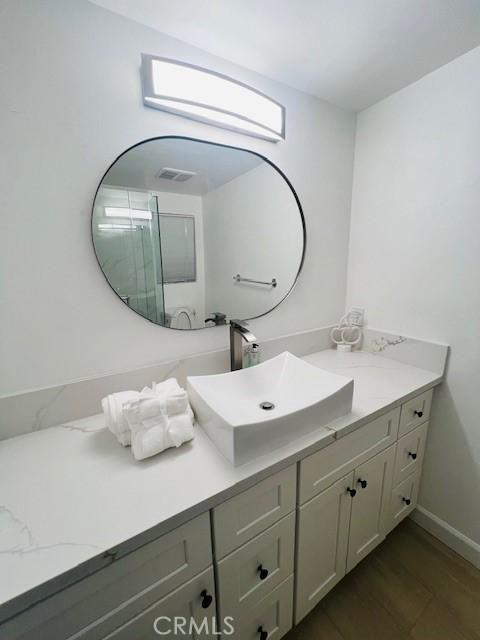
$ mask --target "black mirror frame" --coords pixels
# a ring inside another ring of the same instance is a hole
[[[298,207],[302,226],[303,248],[299,266],[293,284],[283,298],[271,308],[265,312],[256,316],[240,319],[246,321],[253,320],[264,316],[272,312],[289,297],[298,281],[304,265],[307,243],[306,224],[302,206],[293,185],[283,171],[270,160],[266,157],[259,153],[245,148],[200,139],[187,136],[171,135],[157,136],[145,139],[131,146],[117,156],[104,173],[95,192],[92,205],[91,224],[91,238],[93,250],[100,269],[106,281],[111,289],[127,308],[157,327],[179,331],[187,331],[184,329],[178,329],[161,325],[147,318],[127,305],[118,293],[113,287],[106,276],[101,266],[100,260],[95,247],[94,238],[94,209],[96,198],[105,178],[111,169],[120,158],[133,149],[143,144],[157,140],[170,139],[186,140],[214,146],[237,150],[249,153],[260,158],[278,172],[287,184],[291,191]],[[206,327],[201,327],[186,330],[193,331],[202,330],[208,328],[215,328],[217,325]]]

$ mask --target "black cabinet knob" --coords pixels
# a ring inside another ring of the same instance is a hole
[[[347,491],[350,495],[353,498],[356,494],[356,490],[349,487],[347,487]]]
[[[415,410],[414,413],[414,415],[418,416],[420,419],[423,415],[423,411],[419,411]]]
[[[268,632],[265,630],[264,630],[262,626],[259,626],[257,630],[257,631],[259,634],[260,640],[267,640],[268,636]]]
[[[261,565],[259,565],[257,569],[257,571],[259,574],[260,580],[265,580],[267,577],[269,572],[268,571],[268,570]]]
[[[206,609],[207,608],[211,605],[213,601],[213,596],[209,595],[206,589],[204,589],[201,593],[200,595],[202,600],[201,603],[202,608]]]
[[[413,452],[409,452],[408,455],[408,456],[412,458],[412,460],[416,460],[417,456],[417,453]]]
[[[402,497],[402,500],[407,506],[411,504],[411,499],[406,497]]]
[[[367,487],[368,483],[367,480],[358,479],[357,482],[363,489]]]

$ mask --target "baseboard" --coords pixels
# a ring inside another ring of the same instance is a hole
[[[480,545],[463,534],[421,506],[417,506],[410,516],[412,520],[457,553],[470,562],[480,570]]]

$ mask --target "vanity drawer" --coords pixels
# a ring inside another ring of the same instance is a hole
[[[177,587],[208,567],[212,561],[209,513],[205,513],[120,559],[93,574],[39,603],[0,627],[0,636],[13,640],[63,640],[88,627],[94,627],[96,632],[84,638],[101,638]]]
[[[392,490],[390,506],[390,524],[389,529],[390,531],[402,521],[405,517],[411,513],[417,504],[420,478],[420,470],[410,476],[398,485]]]
[[[429,419],[433,394],[433,389],[419,395],[402,405],[401,412],[399,430],[399,436],[402,436]]]
[[[265,596],[293,573],[294,559],[295,511],[270,528],[226,557],[218,563],[217,569],[219,608],[221,617],[232,616],[236,619],[244,616]],[[261,569],[266,572],[262,580]]]
[[[270,526],[295,509],[296,495],[296,465],[292,465],[286,469],[267,478],[251,488],[225,502],[213,509],[213,518],[214,536],[216,557],[221,558],[240,546]]]
[[[400,408],[396,408],[335,442],[300,462],[299,489],[299,503],[303,504],[338,480],[356,467],[396,441],[400,414]]]
[[[423,460],[425,448],[428,427],[429,423],[426,422],[409,433],[400,438],[397,445],[394,476],[394,486],[402,481],[417,470],[421,468]]]
[[[163,635],[173,637],[180,636],[184,638],[195,639],[199,638],[214,639],[216,627],[216,613],[215,592],[213,569],[210,568],[150,607],[128,622],[105,637],[101,640],[156,640]],[[81,635],[77,640],[90,640],[90,636]],[[206,605],[208,601],[210,606],[203,608],[202,603]]]
[[[268,640],[278,640],[286,634],[292,627],[293,601],[293,575],[291,575],[268,595],[251,609],[244,619],[238,619],[234,621],[235,631],[233,635],[229,636],[235,640],[259,640],[260,634],[259,628],[268,634]],[[227,634],[222,637],[227,638]]]

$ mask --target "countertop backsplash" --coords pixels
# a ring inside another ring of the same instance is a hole
[[[178,360],[169,361],[146,367],[99,377],[69,382],[61,385],[0,397],[0,440],[36,431],[66,422],[96,414],[101,411],[101,399],[110,393],[130,389],[140,389],[155,382],[160,382],[170,377],[176,377],[181,386],[185,385],[187,375],[194,375],[223,373],[229,370],[230,360],[228,348],[201,354]],[[298,356],[302,356],[328,348],[332,345],[329,338],[331,326],[320,328],[262,341],[262,358],[266,359],[287,350]]]
[[[101,409],[100,400],[108,394],[127,389],[139,389],[154,382],[160,382],[169,377],[176,377],[181,385],[185,385],[187,375],[194,375],[222,373],[229,370],[229,349],[222,349],[137,369],[26,392],[0,398],[0,440],[39,430],[99,413]],[[362,350],[418,367],[443,375],[448,347],[442,344],[368,328],[364,330]],[[286,350],[300,357],[333,347],[329,336],[332,326],[328,326],[261,341],[263,361]]]

